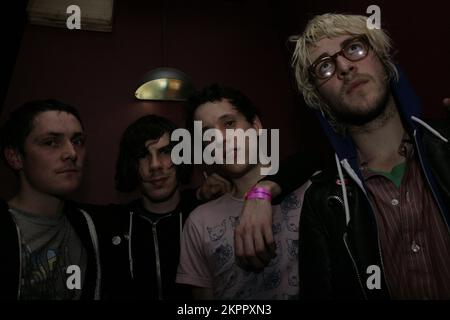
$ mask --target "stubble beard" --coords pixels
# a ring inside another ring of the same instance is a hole
[[[379,89],[381,92],[372,103],[370,107],[363,110],[359,110],[357,105],[342,102],[340,106],[332,111],[338,121],[348,128],[349,131],[360,131],[369,126],[371,127],[377,123],[383,123],[390,118],[391,112],[387,112],[387,108],[390,98],[387,81],[385,81]],[[341,101],[343,101],[344,94],[341,92]]]

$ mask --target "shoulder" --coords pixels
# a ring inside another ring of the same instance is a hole
[[[9,211],[9,207],[6,201],[4,201],[0,199],[0,228],[3,230],[7,229],[11,229],[14,225],[14,221]],[[15,226],[13,229],[15,230]]]
[[[0,214],[4,214],[3,213],[8,211],[9,210],[9,206],[8,206],[7,202],[2,199],[0,199]]]
[[[127,205],[123,205],[113,204],[103,205],[73,202],[69,200],[66,204],[66,215],[75,230],[83,230],[92,223],[99,234],[108,234],[111,232],[115,232],[127,226],[128,214]]]
[[[450,140],[450,119],[448,118],[446,119],[435,119],[427,121],[425,122],[428,123],[431,127],[431,128],[435,130],[441,135],[448,140]],[[430,132],[431,131],[426,128],[422,127],[422,132],[424,133],[424,137],[427,138],[436,139],[436,136]]]
[[[283,198],[281,200],[280,205],[282,209],[284,209],[288,207],[292,209],[301,208],[304,198],[306,192],[311,185],[312,184],[311,180],[309,180],[295,190],[288,194]]]
[[[341,181],[337,172],[336,168],[329,168],[326,170],[322,171],[315,175],[311,177],[310,181],[310,185],[304,190],[304,199],[306,203],[306,201],[323,204],[326,203],[328,198],[332,195],[341,195],[342,193]],[[348,190],[353,190],[356,192],[355,188],[357,188],[356,183],[346,173],[343,169],[344,179]]]
[[[192,211],[190,215],[190,219],[199,220],[205,220],[211,218],[212,216],[216,217],[220,217],[224,213],[229,214],[234,213],[232,207],[234,205],[242,205],[239,200],[232,198],[230,194],[224,194],[218,198],[210,201],[198,206]]]
[[[196,191],[198,189],[186,189],[182,191],[181,191],[180,195],[181,201],[180,199],[180,204],[182,211],[188,213],[192,212],[195,208],[199,206],[201,203],[197,198]]]

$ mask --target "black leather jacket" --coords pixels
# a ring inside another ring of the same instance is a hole
[[[390,298],[383,272],[383,267],[375,218],[373,211],[365,194],[354,178],[348,174],[347,170],[343,170],[345,179],[349,182],[346,186],[350,218],[349,225],[346,224],[342,187],[336,182],[339,178],[337,171],[320,173],[311,179],[313,183],[306,193],[301,216],[299,248],[301,296],[305,298],[346,299],[346,298],[377,299]],[[414,132],[416,153],[427,181],[439,206],[445,222],[449,227],[450,187],[450,124],[446,121],[432,126],[444,139],[432,133],[429,128],[419,128]],[[368,289],[367,280],[373,274],[367,270],[370,265],[379,266],[381,271],[381,289]]]

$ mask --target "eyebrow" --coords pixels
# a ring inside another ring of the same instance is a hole
[[[227,113],[229,114],[225,114],[219,117],[219,120],[221,120],[232,117],[236,117],[236,116],[235,114],[231,114]]]
[[[238,115],[230,113],[229,113],[223,115],[218,118],[218,121],[223,121],[225,119],[230,118],[234,118]],[[201,127],[203,128],[201,129],[205,130],[212,129],[212,127],[207,125]]]
[[[64,133],[58,132],[48,131],[50,132],[47,132],[40,134],[35,138],[38,139],[44,138],[49,136],[56,137],[61,137],[65,135]],[[76,132],[72,134],[71,137],[74,137],[85,136],[85,133],[83,132]]]
[[[169,141],[166,145],[161,146],[155,150],[158,151],[159,151],[167,149],[172,149],[174,145],[173,145],[172,141]],[[145,145],[144,148],[147,152],[149,151],[148,149],[155,144],[159,142],[160,138],[153,140],[155,141],[154,143],[150,143]]]
[[[354,36],[343,40],[340,44],[341,51],[350,41],[352,41],[353,40],[358,36]],[[324,52],[318,57],[314,60],[313,64],[323,58],[327,57],[331,57],[332,55],[326,52]]]
[[[173,149],[173,145],[169,142],[168,144],[157,149],[157,151],[167,151]]]

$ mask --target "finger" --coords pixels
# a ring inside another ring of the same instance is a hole
[[[261,262],[266,266],[270,261],[272,257],[270,252],[269,251],[269,247],[267,247],[264,238],[262,231],[256,230],[253,237],[254,239],[254,243],[256,255]]]
[[[251,232],[247,232],[245,233],[244,234],[244,239],[243,243],[244,247],[244,254],[248,262],[253,269],[257,270],[261,270],[264,268],[265,264],[261,260],[256,254],[254,243],[254,237],[253,239],[254,234]]]
[[[273,236],[273,231],[271,226],[269,225],[265,225],[262,232],[263,234],[264,241],[265,247],[267,251],[266,251],[270,258],[274,258],[276,255],[276,245]]]
[[[234,239],[235,243],[235,248],[236,264],[243,269],[249,272],[251,268],[249,263],[245,257],[244,256],[244,247],[242,235],[242,229],[239,225],[236,227]]]
[[[450,98],[445,98],[443,101],[444,106],[450,107]]]
[[[212,198],[215,198],[217,194],[222,194],[220,193],[221,189],[214,185],[204,185],[201,189],[201,194],[203,199],[206,200],[212,200]]]
[[[211,195],[211,196],[216,197],[218,195],[219,195],[223,194],[221,186],[217,185],[212,185],[214,186],[211,186],[209,191]]]
[[[235,230],[234,238],[235,246],[235,255],[240,258],[241,257],[244,255],[244,249],[243,240],[241,234],[241,229],[239,225],[238,225]]]
[[[216,185],[221,191],[223,193],[227,192],[227,187],[225,182],[218,180],[216,180],[215,183]]]
[[[232,190],[232,184],[228,181],[226,181],[225,184],[225,188],[226,192],[231,192]]]
[[[213,173],[210,177],[220,181],[226,184],[230,184],[230,182],[228,180],[216,173]]]
[[[211,186],[216,186],[219,190],[217,191],[223,194],[231,191],[231,189],[230,185],[227,181],[222,179],[218,179],[214,177],[210,176],[208,182]]]
[[[236,257],[236,261],[235,261],[237,266],[244,270],[249,272],[254,271],[251,266],[247,259],[244,257]]]

